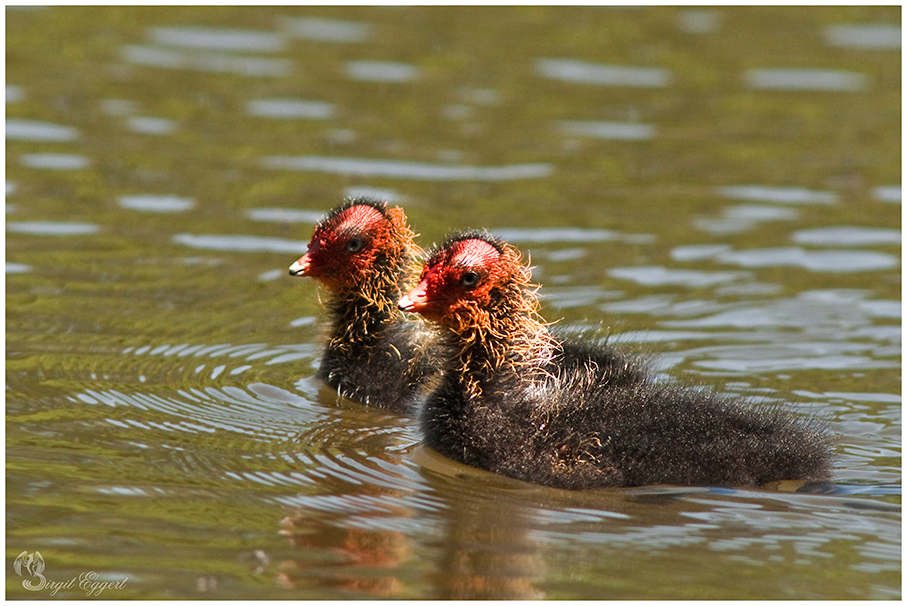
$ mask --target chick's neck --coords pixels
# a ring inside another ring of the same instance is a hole
[[[537,311],[536,296],[519,284],[507,284],[492,290],[490,303],[482,306],[474,301],[460,301],[453,306],[448,317],[446,338],[451,356],[450,367],[469,397],[482,396],[493,384],[500,389],[512,389],[529,387],[544,379],[547,374],[544,369],[553,355],[555,342]]]
[[[363,272],[362,279],[334,291],[328,305],[334,318],[333,327],[330,337],[330,346],[343,349],[350,343],[362,343],[367,344],[376,340],[382,328],[402,316],[396,305],[402,294],[401,282],[412,282],[415,277],[415,257],[403,247],[397,254],[379,255]]]

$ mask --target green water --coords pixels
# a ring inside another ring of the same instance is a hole
[[[95,8],[7,8],[6,334],[7,598],[87,598],[101,598],[310,599],[364,598],[791,599],[899,598],[901,582],[900,7],[628,8],[237,7]],[[809,494],[787,485],[753,491],[656,487],[571,493],[527,485],[457,466],[421,450],[419,422],[345,402],[315,380],[323,313],[316,284],[287,276],[287,267],[304,252],[314,221],[345,195],[375,194],[403,207],[426,248],[453,229],[486,226],[530,254],[546,317],[574,330],[597,330],[650,356],[665,379],[702,383],[828,419],[839,440],[832,482]],[[44,569],[19,559],[38,552]]]

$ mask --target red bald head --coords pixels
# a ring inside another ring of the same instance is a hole
[[[431,256],[425,265],[420,276],[420,283],[400,300],[399,307],[405,311],[416,312],[431,320],[443,322],[445,318],[454,314],[465,306],[486,307],[492,299],[492,290],[513,277],[515,268],[518,272],[522,269],[518,262],[519,257],[513,249],[483,232],[472,232],[451,238]]]
[[[400,208],[388,209],[386,203],[364,199],[349,200],[334,209],[316,225],[314,234],[308,245],[308,252],[291,266],[289,271],[291,275],[313,277],[332,289],[356,288],[383,270],[398,270],[399,260],[412,244],[412,233],[406,226],[405,216]]]

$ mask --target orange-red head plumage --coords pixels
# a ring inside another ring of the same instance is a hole
[[[318,223],[308,247],[308,252],[290,267],[290,275],[316,278],[333,291],[360,290],[364,285],[396,283],[416,249],[413,243],[413,234],[406,224],[405,214],[398,208],[388,208],[386,203],[365,198],[349,199],[333,210]]]
[[[464,306],[473,309],[486,308],[506,290],[528,285],[529,272],[520,262],[520,255],[514,248],[484,232],[467,232],[451,237],[429,257],[422,270],[419,284],[400,300],[401,309],[419,313],[428,319],[444,323],[458,315]],[[510,296],[523,297],[528,293],[512,292]]]

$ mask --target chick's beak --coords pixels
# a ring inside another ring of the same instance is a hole
[[[311,261],[308,254],[304,255],[290,266],[289,270],[289,274],[293,276],[299,276],[301,277],[313,275]]]
[[[425,309],[428,305],[427,282],[423,281],[399,300],[398,307],[403,311],[419,313]]]

